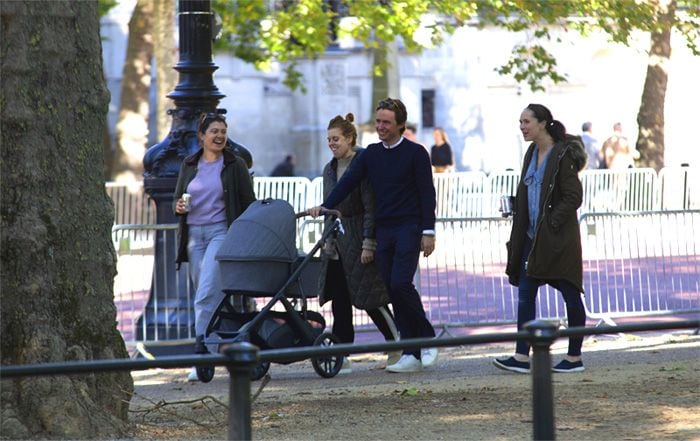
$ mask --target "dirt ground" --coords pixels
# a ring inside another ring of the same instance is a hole
[[[308,361],[284,365],[273,364],[269,372],[271,379],[260,391],[252,406],[253,440],[527,440],[533,438],[531,376],[497,370],[491,364],[492,358],[511,353],[511,344],[442,348],[438,365],[432,369],[413,374],[390,374],[383,370],[384,356],[369,354],[350,357],[354,362],[352,373],[325,380],[317,375]],[[590,337],[584,344],[585,373],[553,374],[556,437],[560,440],[700,440],[700,336],[685,332]],[[132,437],[139,440],[174,440],[225,439],[227,435],[228,376],[224,368],[218,368],[216,376],[211,383],[187,383],[185,369],[134,372],[135,394],[131,406]],[[558,341],[553,348],[553,362],[558,362],[565,352],[565,341]],[[252,384],[252,393],[259,392],[259,381]]]

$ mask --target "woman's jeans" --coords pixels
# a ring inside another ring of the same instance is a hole
[[[569,326],[574,327],[585,326],[586,316],[581,294],[571,282],[561,279],[551,279],[545,280],[532,278],[526,275],[525,265],[532,246],[532,240],[527,235],[524,242],[523,252],[521,261],[518,291],[518,302],[517,329],[522,331],[524,324],[536,318],[536,298],[539,286],[548,284],[561,292],[566,304],[567,317]],[[568,356],[580,356],[583,341],[582,337],[569,337]],[[526,341],[518,340],[516,344],[516,353],[522,355],[529,356],[530,346]]]
[[[228,229],[226,221],[214,224],[204,225],[189,225],[188,255],[192,280],[196,290],[194,306],[195,312],[195,330],[197,336],[205,335],[209,323],[225,295],[222,290],[222,286],[219,265],[215,258],[216,254],[226,235]]]

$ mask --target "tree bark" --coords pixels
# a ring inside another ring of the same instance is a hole
[[[156,74],[157,132],[157,140],[162,140],[169,134],[172,124],[172,118],[167,114],[167,110],[172,106],[172,102],[166,95],[174,90],[178,79],[174,66],[177,61],[174,39],[175,31],[175,0],[155,0],[155,9],[154,53]]]
[[[671,35],[672,19],[676,11],[676,1],[662,2],[655,0],[654,4],[658,11],[658,21],[661,26],[659,31],[651,33],[651,47],[649,53],[649,61],[637,121],[639,130],[636,147],[640,154],[638,166],[654,168],[657,172],[664,166],[665,132],[664,134],[665,122],[664,114],[665,106],[665,98],[668,80],[668,67],[671,54]]]
[[[124,343],[116,327],[116,310],[113,299],[113,279],[116,273],[115,254],[111,240],[112,208],[104,187],[102,141],[109,97],[103,75],[97,1],[50,1],[0,2],[1,32],[0,138],[1,142],[0,255],[0,348],[2,365],[128,357]],[[0,425],[3,438],[110,438],[126,435],[127,411],[134,385],[128,372],[117,373],[23,378],[2,381]]]
[[[370,104],[370,114],[368,124],[374,126],[375,110],[378,102],[388,97],[396,99],[400,99],[400,85],[398,49],[395,41],[390,42],[379,42],[378,47],[374,49],[373,53],[372,92],[372,101]]]
[[[120,110],[117,125],[117,147],[113,164],[112,180],[119,181],[141,179],[143,172],[143,158],[148,145],[149,96],[151,83],[153,48],[153,41],[152,37],[154,9],[152,0],[138,0],[129,23],[128,44],[121,85]]]

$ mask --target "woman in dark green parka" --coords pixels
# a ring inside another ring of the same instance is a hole
[[[525,140],[532,142],[525,155],[522,171],[513,209],[513,224],[508,249],[508,260],[506,270],[510,283],[518,287],[518,330],[522,329],[524,324],[536,318],[536,297],[539,286],[549,284],[561,292],[565,301],[569,326],[585,326],[585,310],[582,299],[582,253],[577,211],[582,202],[582,186],[577,173],[585,167],[587,158],[580,138],[568,135],[562,123],[554,119],[549,109],[539,104],[531,104],[521,113],[520,128]],[[525,341],[517,341],[515,356],[504,359],[495,359],[494,364],[499,368],[515,372],[528,373],[530,369],[529,357],[530,347]],[[582,337],[574,337],[569,340],[568,356],[552,369],[556,372],[576,372],[585,370],[581,358]]]

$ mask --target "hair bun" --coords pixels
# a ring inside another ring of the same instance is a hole
[[[353,113],[350,113],[346,114],[345,120],[352,123],[353,121],[354,123],[354,115]]]

